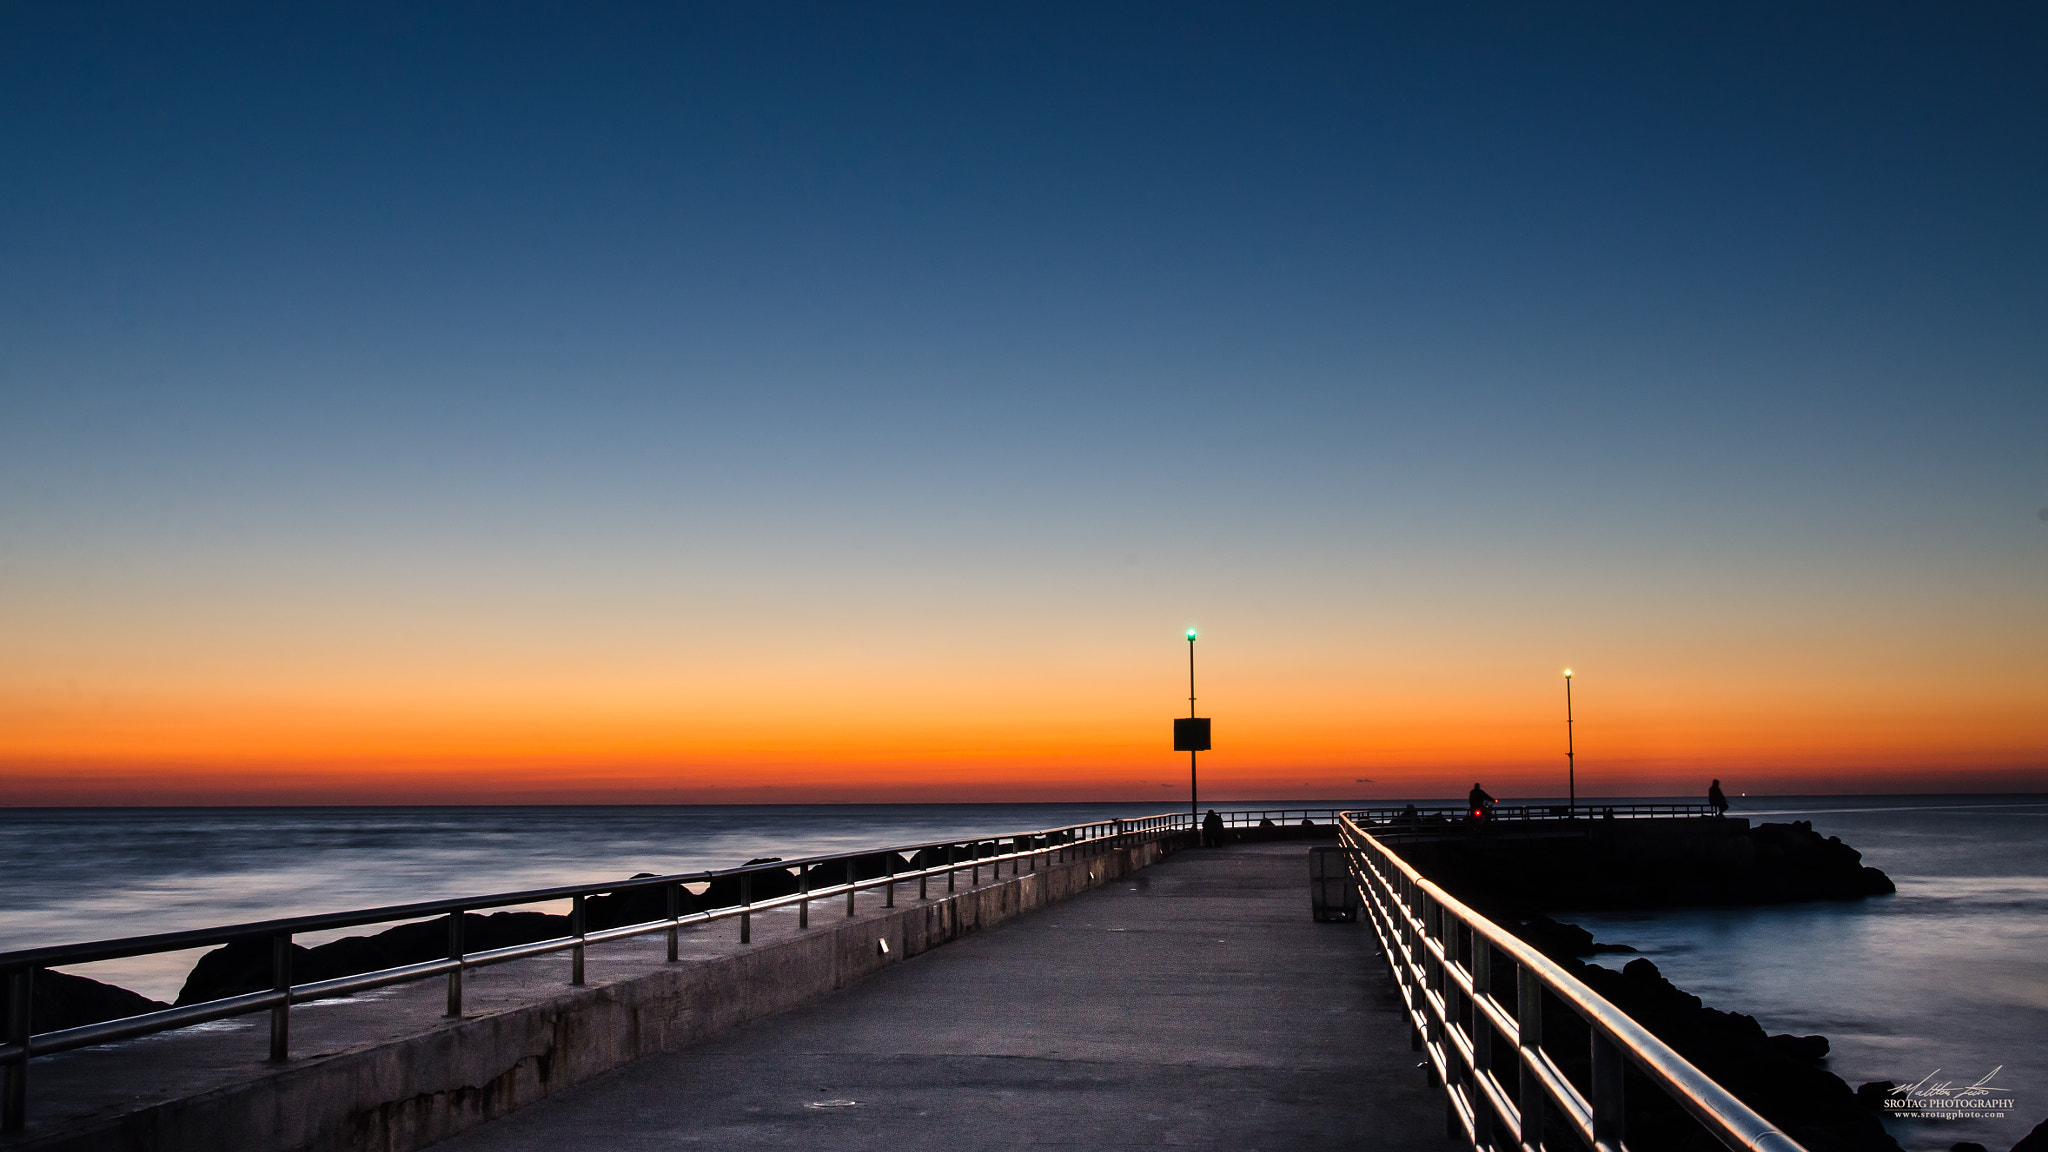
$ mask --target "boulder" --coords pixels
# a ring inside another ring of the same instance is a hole
[[[764,868],[751,874],[751,899],[756,902],[798,892],[799,880],[792,871],[786,868]],[[700,908],[715,908],[736,906],[742,903],[741,878],[728,875],[716,878],[697,899]],[[746,863],[748,867],[780,863],[781,857],[753,858]]]
[[[170,1007],[127,989],[75,975],[48,969],[36,969],[31,976],[30,1028],[32,1033],[50,1032],[137,1015]]]
[[[2044,1120],[2013,1146],[2010,1152],[2048,1152],[2048,1120]]]
[[[443,958],[448,955],[448,916],[399,925],[370,936],[351,936],[312,948],[294,944],[291,950],[291,981],[301,984]],[[266,936],[240,939],[204,954],[189,974],[176,1002],[181,1006],[272,988],[272,944]],[[476,952],[570,935],[568,916],[506,911],[486,915],[466,912],[463,922],[464,952]]]

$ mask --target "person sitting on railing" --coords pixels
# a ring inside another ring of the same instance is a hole
[[[1209,847],[1220,847],[1223,842],[1225,824],[1223,818],[1212,808],[1206,814],[1202,822],[1202,845]]]
[[[1711,782],[1707,797],[1708,803],[1716,817],[1725,816],[1729,805],[1720,785],[1720,781],[1716,778]]]
[[[1483,821],[1489,816],[1495,801],[1476,781],[1468,797],[1468,808],[1473,821]]]

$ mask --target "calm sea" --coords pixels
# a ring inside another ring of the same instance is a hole
[[[0,949],[78,941],[477,893],[729,866],[763,854],[789,857],[1039,828],[1159,811],[1157,805],[1065,805],[402,808],[0,809]],[[1852,844],[1897,881],[1898,895],[1852,903],[1570,916],[1604,941],[1632,944],[1709,1005],[1755,1015],[1769,1031],[1828,1035],[1834,1045],[1829,1066],[1852,1085],[1877,1079],[1987,1082],[2016,1101],[2012,1117],[1998,1121],[1900,1121],[1893,1130],[1913,1152],[1973,1139],[2002,1150],[2048,1114],[2048,869],[2048,796],[1741,798],[1734,812],[1756,821],[1804,819]],[[167,1000],[174,996],[197,953],[80,966],[74,971]],[[1294,801],[1229,807],[1319,807],[1322,803]]]

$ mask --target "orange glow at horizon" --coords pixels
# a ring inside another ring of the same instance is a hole
[[[1185,800],[1187,761],[1170,750],[1171,687],[1109,669],[1083,677],[923,676],[891,679],[819,676],[816,669],[780,690],[763,679],[538,691],[533,685],[456,693],[403,684],[390,693],[303,699],[251,691],[101,695],[89,701],[15,693],[4,698],[0,767],[10,805],[185,803],[863,802]],[[1854,683],[1826,692],[1649,682],[1622,689],[1580,673],[1575,698],[1581,796],[1693,794],[1710,775],[1748,793],[2026,791],[2048,788],[2043,718],[2022,686],[2008,691],[1900,692]],[[1562,794],[1563,700],[1497,670],[1378,678],[1272,667],[1234,668],[1223,659],[1201,685],[1205,711],[1217,716],[1217,749],[1201,757],[1202,795],[1218,799],[1359,799],[1454,795],[1480,777],[1496,795]]]

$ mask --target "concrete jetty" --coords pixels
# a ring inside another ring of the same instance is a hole
[[[960,1150],[1036,1145],[1100,1148],[1195,1144],[1234,1149],[1418,1149],[1446,1146],[1443,1098],[1425,1084],[1384,962],[1362,926],[1310,922],[1305,847],[1299,844],[1257,843],[1180,853],[1118,881],[889,970],[826,999],[677,1052],[644,1059],[436,1146],[449,1152],[551,1152],[596,1141],[613,1150],[675,1147]]]
[[[1191,850],[1177,834],[993,868],[961,869],[956,892],[939,877],[921,901],[914,881],[898,884],[893,907],[869,890],[849,917],[842,898],[814,901],[804,928],[792,908],[757,913],[748,945],[728,920],[685,930],[678,962],[668,963],[660,934],[591,947],[586,987],[567,987],[567,956],[537,957],[468,973],[463,1018],[446,1019],[440,979],[304,1005],[293,1014],[291,1063],[267,1064],[261,1015],[36,1060],[26,1130],[0,1137],[0,1152],[89,1149],[412,1150],[446,1139],[500,1141],[556,1123],[581,1128],[578,1143],[676,1142],[693,1132],[714,1143],[812,1140],[807,1121],[869,1126],[892,1144],[1217,1142],[1250,1147],[1422,1147],[1442,1137],[1442,1103],[1424,1088],[1386,970],[1362,928],[1310,922],[1305,845],[1278,843]]]

